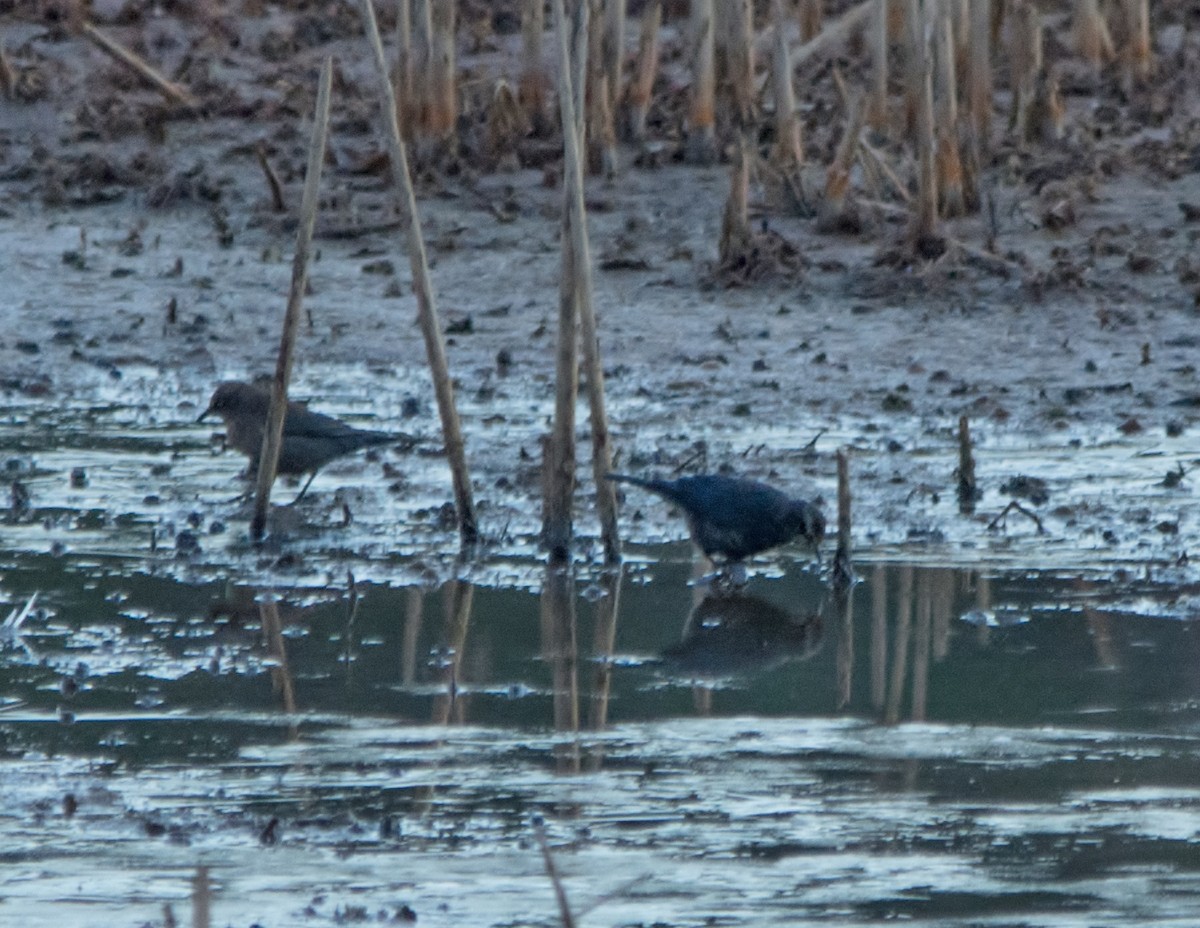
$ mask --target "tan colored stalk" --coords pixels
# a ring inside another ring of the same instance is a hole
[[[1122,58],[1125,64],[1127,85],[1146,82],[1153,73],[1153,60],[1151,44],[1150,21],[1148,0],[1123,0],[1123,11],[1125,27],[1125,45]]]
[[[275,479],[287,406],[287,393],[292,371],[295,344],[307,282],[309,258],[319,199],[319,185],[327,144],[332,81],[332,57],[324,60],[319,82],[312,136],[310,143],[290,287],[273,381],[271,401],[258,462],[255,501],[250,530],[251,538],[257,541],[264,538],[271,490]]]
[[[750,250],[751,240],[748,213],[749,179],[749,146],[744,140],[738,149],[731,168],[731,187],[723,215],[721,236],[719,244],[719,262],[722,267],[736,266]]]
[[[602,54],[602,68],[607,84],[607,106],[614,117],[623,87],[624,51],[626,16],[626,0],[602,0],[604,7]]]
[[[822,0],[800,0],[798,7],[799,35],[802,42],[808,42],[815,38],[823,30],[823,5]]]
[[[754,119],[755,101],[755,86],[754,73],[755,65],[752,14],[749,0],[716,0],[714,43],[716,80],[727,96],[731,106],[731,123],[737,127],[749,127]]]
[[[774,165],[785,174],[792,175],[799,171],[804,161],[800,122],[796,116],[789,46],[786,33],[782,0],[772,0],[775,40],[772,74],[775,110],[775,141],[772,148],[771,159]]]
[[[588,76],[585,103],[587,110],[587,141],[588,161],[595,172],[610,178],[616,175],[618,168],[617,146],[614,119],[614,107],[610,89],[611,83],[605,69],[612,64],[607,51],[609,16],[606,8],[603,16],[591,16],[589,32],[589,47],[587,67]],[[598,6],[603,0],[589,0]]]
[[[712,163],[717,157],[715,124],[714,0],[692,0],[691,13],[691,31],[693,48],[691,97],[688,110],[686,152],[687,159],[694,163]]]
[[[919,254],[924,243],[936,238],[938,198],[936,163],[936,145],[934,123],[932,57],[928,33],[922,24],[914,30],[916,44],[910,48],[910,65],[916,73],[914,84],[918,88],[915,145],[917,152],[918,174],[917,196],[909,232],[910,246]],[[916,12],[923,24],[929,11],[927,6],[923,11],[918,5]],[[924,0],[927,5],[932,0]]]
[[[469,547],[479,540],[471,485],[466,461],[465,448],[428,268],[416,200],[409,170],[407,151],[396,118],[396,104],[371,0],[361,0],[365,30],[376,68],[381,112],[385,122],[384,130],[393,182],[396,189],[400,210],[407,228],[408,249],[419,322],[423,335],[442,427],[445,449],[452,476],[460,537],[463,547]]]
[[[991,0],[969,0],[969,48],[967,82],[967,96],[970,119],[973,132],[972,147],[982,158],[990,148],[991,114],[992,110],[991,37]]]
[[[846,127],[832,161],[826,173],[826,180],[818,223],[818,227],[824,231],[835,231],[843,227],[850,210],[848,198],[851,170],[854,163],[865,119],[865,101],[860,93],[848,105]]]
[[[1106,21],[1100,11],[1098,0],[1075,0],[1073,13],[1072,30],[1074,44],[1077,54],[1097,72],[1108,62],[1115,57],[1113,41]]]
[[[423,127],[426,144],[434,150],[441,148],[455,136],[458,113],[458,98],[455,48],[456,0],[431,0],[432,35],[429,50],[429,93],[426,121]]]
[[[412,0],[397,0],[397,17],[395,34],[397,50],[397,60],[395,76],[395,93],[398,107],[397,118],[403,138],[410,139],[414,110],[414,57],[412,23]]]
[[[634,75],[628,87],[626,98],[627,108],[625,126],[630,141],[641,141],[645,138],[646,121],[659,62],[659,33],[662,15],[662,0],[651,0],[644,9],[641,21],[638,51]]]
[[[521,9],[522,43],[522,69],[519,84],[520,99],[535,126],[539,126],[544,122],[550,83],[544,59],[543,38],[545,29],[543,0],[522,0]]]
[[[870,44],[872,60],[871,94],[868,107],[867,121],[872,128],[880,132],[886,132],[889,126],[891,114],[888,103],[889,55],[888,14],[889,0],[873,0],[873,13],[869,24]]]
[[[1038,81],[1043,65],[1043,31],[1041,14],[1031,0],[1016,0],[1012,10],[1012,20],[1009,36],[1010,84],[1013,101],[1013,106],[1010,116],[1010,126],[1022,140],[1031,137],[1034,126],[1030,116]]]
[[[959,147],[956,63],[951,8],[943,2],[940,7],[936,24],[937,62],[937,148],[936,152],[938,184],[942,213],[946,217],[961,216],[966,210],[963,170]]]
[[[833,564],[832,582],[835,588],[847,590],[853,585],[854,579],[852,563],[852,553],[851,492],[849,478],[849,450],[841,447],[837,452],[837,495],[838,505],[837,522],[838,526],[837,543]]]
[[[151,85],[169,101],[183,107],[193,108],[198,105],[196,100],[187,90],[168,79],[138,55],[89,23],[84,23],[81,28],[83,35],[101,50],[120,63],[131,69]]]

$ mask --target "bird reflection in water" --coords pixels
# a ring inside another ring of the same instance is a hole
[[[795,615],[760,597],[739,592],[722,590],[709,593],[692,611],[685,624],[683,640],[664,650],[661,656],[661,668],[670,675],[694,679],[714,679],[756,675],[789,663],[811,657],[819,648],[822,637],[822,622],[818,611],[805,615]]]

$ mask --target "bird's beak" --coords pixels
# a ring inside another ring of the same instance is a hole
[[[203,422],[208,415],[213,411],[211,405],[204,410],[196,420],[197,423]]]

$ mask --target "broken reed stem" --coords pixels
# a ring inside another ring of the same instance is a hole
[[[957,493],[960,511],[964,516],[974,512],[975,503],[978,498],[972,442],[968,417],[964,415],[959,418],[959,457]]]
[[[952,11],[944,1],[940,6],[936,23],[937,79],[937,100],[938,108],[936,150],[937,175],[942,215],[948,217],[961,216],[966,210],[962,161],[959,148],[956,63]]]
[[[753,124],[755,112],[755,64],[752,15],[749,0],[716,0],[714,39],[715,75],[729,101],[732,125],[739,129],[748,128]]]
[[[1041,15],[1032,0],[1016,0],[1013,8],[1009,34],[1010,77],[1013,106],[1010,116],[1010,126],[1020,139],[1030,139],[1034,131],[1033,104],[1038,80],[1043,64]]]
[[[1098,0],[1075,0],[1072,27],[1073,40],[1077,54],[1097,72],[1115,56],[1113,41],[1107,23],[1100,11]]]
[[[914,70],[913,84],[917,92],[916,105],[916,131],[915,146],[917,150],[918,174],[918,192],[909,233],[910,244],[915,252],[922,252],[922,244],[936,237],[938,196],[936,165],[936,144],[934,130],[932,74],[932,59],[928,31],[925,26],[931,0],[914,0],[909,9],[919,20],[910,34],[915,41],[910,50],[910,67]]]
[[[967,100],[972,129],[972,149],[982,161],[990,147],[991,111],[992,107],[991,42],[991,0],[969,0],[969,45],[967,83]]]
[[[545,833],[545,829],[540,817],[536,817],[533,822],[534,834],[540,849],[547,874],[553,885],[559,910],[562,928],[575,928],[575,922],[566,892],[552,855]]]
[[[189,108],[197,108],[198,101],[185,89],[168,79],[139,56],[89,23],[84,23],[81,28],[83,35],[104,52],[117,61],[131,69],[152,85],[169,101],[177,105]]]
[[[750,155],[748,142],[743,138],[735,155],[731,169],[731,187],[723,215],[721,236],[719,244],[719,263],[723,268],[737,265],[750,249],[751,237],[748,214],[749,176]]]
[[[628,86],[626,101],[627,106],[625,123],[627,136],[630,141],[639,142],[645,139],[647,118],[654,81],[658,70],[660,46],[659,37],[662,15],[662,0],[651,0],[643,11],[634,76]]]
[[[872,55],[872,76],[871,93],[867,119],[870,126],[878,132],[886,132],[890,122],[890,111],[888,105],[889,54],[888,11],[889,0],[873,0],[873,13],[870,23],[870,44]]]
[[[463,438],[430,278],[415,194],[410,176],[406,148],[401,136],[396,116],[396,103],[371,0],[361,0],[366,37],[373,53],[380,96],[380,105],[393,182],[397,192],[398,204],[408,227],[408,248],[419,322],[423,335],[440,417],[446,454],[451,471],[461,544],[464,548],[473,545],[479,536]]]
[[[823,11],[822,0],[799,0],[798,9],[799,29],[799,35],[802,42],[808,42],[820,34],[823,27]]]
[[[587,62],[587,91],[585,95],[585,104],[587,108],[587,129],[585,136],[589,153],[588,161],[596,173],[608,178],[615,177],[618,168],[617,145],[614,121],[614,98],[611,94],[611,82],[605,67],[610,63],[606,45],[609,40],[608,31],[608,15],[591,17],[588,37],[589,47]]]
[[[781,0],[773,0],[772,6],[775,40],[772,75],[775,110],[775,140],[772,150],[771,159],[775,166],[786,174],[795,174],[802,166],[804,161],[800,122],[796,117],[790,52],[785,30],[784,12]]]
[[[851,170],[859,147],[862,130],[865,120],[865,102],[861,93],[848,103],[847,124],[833,159],[826,173],[826,182],[817,226],[823,230],[835,230],[841,227],[850,207],[848,200]]]
[[[0,91],[6,99],[13,99],[16,88],[16,74],[8,58],[2,43],[0,43]]]
[[[273,209],[277,212],[284,212],[286,207],[283,195],[282,185],[277,174],[269,162],[265,143],[261,142],[255,148],[255,153],[266,178],[271,195]]]
[[[437,151],[455,136],[458,114],[457,81],[455,49],[456,0],[431,0],[431,35],[428,64],[429,94],[421,128],[425,144],[430,151]]]
[[[606,83],[606,99],[610,114],[610,123],[615,121],[615,114],[622,89],[626,16],[626,0],[603,0],[604,12],[601,51],[601,63]],[[615,129],[613,142],[615,147]]]
[[[1151,76],[1153,68],[1148,0],[1123,0],[1122,6],[1125,31],[1125,45],[1123,57],[1125,64],[1125,82],[1128,88],[1134,84],[1143,82]]]
[[[711,164],[716,160],[717,154],[715,131],[715,89],[716,85],[714,51],[714,0],[692,0],[691,28],[693,45],[693,62],[691,96],[687,123],[686,160],[699,164]]]
[[[835,588],[848,589],[853,583],[851,524],[851,494],[849,478],[849,452],[845,447],[837,450],[838,500],[838,539],[833,565],[832,582]]]
[[[619,563],[621,556],[617,516],[616,485],[605,477],[611,470],[611,448],[604,394],[604,377],[599,355],[599,343],[592,299],[593,294],[584,189],[581,132],[564,131],[564,206],[570,236],[575,296],[585,376],[587,380],[592,447],[592,460],[602,541],[607,564]],[[578,117],[575,109],[578,86],[572,86],[563,0],[553,0],[560,59],[560,108],[563,127],[578,125]],[[584,64],[576,61],[577,76],[584,71]]]
[[[332,84],[332,57],[326,57],[320,74],[312,135],[309,149],[291,281],[273,383],[271,400],[257,467],[257,479],[254,511],[250,527],[251,539],[260,541],[265,533],[271,488],[275,479],[288,400],[287,395],[292,369],[295,343],[308,276],[308,263],[319,200],[318,192],[327,143]]]
[[[397,0],[397,17],[395,34],[397,51],[395,86],[395,94],[397,102],[397,121],[403,138],[410,138],[413,118],[414,71],[413,42],[412,0]]]
[[[550,83],[543,56],[544,12],[544,0],[522,0],[521,9],[522,51],[523,62],[519,83],[519,98],[535,128],[543,127],[545,120],[546,102]]]

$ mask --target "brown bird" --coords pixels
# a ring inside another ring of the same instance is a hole
[[[296,501],[303,497],[319,469],[331,460],[369,446],[401,441],[404,436],[384,432],[358,429],[332,417],[310,411],[301,403],[289,402],[284,424],[277,469],[277,474],[310,474]],[[249,383],[227,381],[219,384],[198,422],[213,414],[221,416],[226,429],[226,444],[249,457],[251,472],[257,468],[271,397],[271,390]]]

